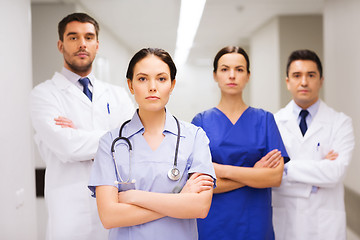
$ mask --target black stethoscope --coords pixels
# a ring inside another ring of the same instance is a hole
[[[119,133],[119,137],[115,138],[112,143],[111,146],[112,157],[114,162],[115,167],[117,176],[120,181],[115,180],[117,181],[113,182],[116,184],[127,184],[136,183],[135,179],[130,180],[131,178],[131,165],[132,149],[132,145],[129,139],[125,137],[122,136],[122,131],[125,125],[131,121],[132,120],[126,120],[128,121],[124,122],[120,128]],[[115,144],[120,140],[122,140],[126,142],[129,150],[129,174],[128,179],[124,181],[121,177],[121,176],[118,169],[115,158]],[[178,153],[180,138],[180,127],[179,122],[175,116],[173,116],[176,121],[178,130],[177,140],[176,145],[174,161],[173,166],[168,172],[168,178],[174,181],[176,181],[180,179],[180,171],[177,167],[177,161]]]

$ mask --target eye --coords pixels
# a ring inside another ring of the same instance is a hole
[[[138,80],[142,82],[146,80],[146,78],[144,77],[139,77]]]
[[[244,69],[240,68],[236,70],[239,72],[244,72]]]
[[[229,69],[225,68],[221,68],[220,70],[221,72],[225,72]]]
[[[162,82],[168,80],[164,77],[159,77],[159,81]]]
[[[76,40],[77,38],[75,37],[71,37],[68,39],[72,40]]]

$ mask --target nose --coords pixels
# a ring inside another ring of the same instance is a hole
[[[150,79],[152,80],[148,81],[149,85],[149,91],[152,92],[156,92],[157,91],[156,82],[154,79]]]
[[[229,75],[230,73],[229,78],[231,79],[235,79],[235,73],[234,69],[230,69]]]
[[[303,86],[307,86],[308,85],[308,81],[307,76],[303,76],[301,79],[301,85]]]
[[[80,49],[85,49],[86,47],[86,39],[84,38],[79,38],[79,45]]]

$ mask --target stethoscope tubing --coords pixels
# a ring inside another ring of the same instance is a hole
[[[135,183],[135,179],[130,182],[131,174],[131,165],[132,145],[130,141],[127,137],[123,137],[122,135],[122,131],[125,125],[129,123],[132,120],[126,120],[121,126],[119,132],[119,136],[113,140],[113,141],[111,145],[111,151],[116,171],[117,177],[119,178],[120,182],[115,180],[115,184],[122,184]],[[119,140],[124,140],[127,144],[129,151],[129,176],[127,180],[123,181],[119,172],[118,169],[115,158],[115,145]],[[181,182],[182,177],[181,175],[181,180],[180,178],[180,171],[177,167],[178,152],[179,148],[180,138],[180,125],[178,119],[174,116],[173,116],[177,124],[178,132],[174,159],[173,168],[169,170],[168,176],[171,180],[175,181],[180,180]],[[173,174],[176,173],[178,174]]]

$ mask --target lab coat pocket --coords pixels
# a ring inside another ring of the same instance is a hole
[[[286,210],[285,208],[281,208],[273,207],[273,224],[275,235],[275,239],[280,240],[284,239],[284,235],[285,233],[284,229],[286,224]]]
[[[345,240],[346,238],[346,232],[345,219],[346,217],[345,212],[341,211],[329,210],[320,210],[322,209],[318,210],[318,227],[319,225],[318,234],[318,239],[321,240]]]

